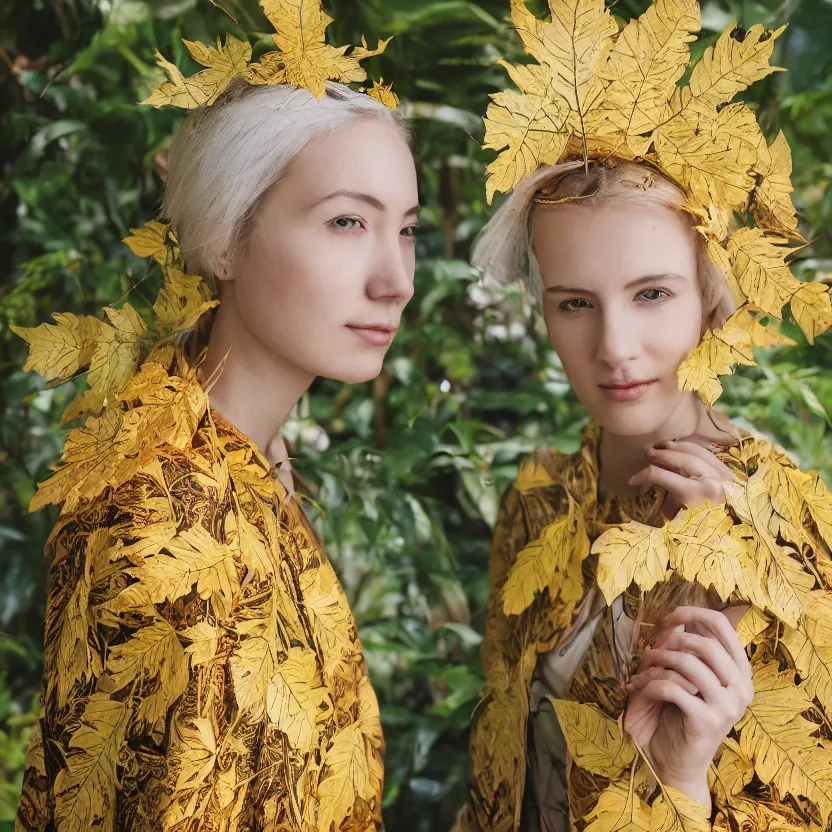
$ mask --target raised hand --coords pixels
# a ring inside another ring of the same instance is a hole
[[[660,780],[679,789],[700,804],[711,805],[707,778],[708,769],[723,740],[743,715],[753,696],[752,673],[746,654],[728,617],[721,612],[704,608],[683,606],[666,614],[654,647],[645,650],[638,673],[630,680],[631,691],[623,726],[646,753]]]

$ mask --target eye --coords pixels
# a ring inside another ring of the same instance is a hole
[[[582,298],[572,298],[560,303],[559,308],[568,312],[575,312],[581,310],[579,309],[591,308],[589,302]]]
[[[339,217],[332,221],[330,225],[340,230],[349,231],[355,230],[363,227],[361,220],[353,217]]]
[[[414,225],[403,228],[400,232],[401,236],[410,240],[415,240],[418,226]]]
[[[648,301],[653,302],[660,300],[664,297],[669,297],[668,293],[660,289],[647,289],[638,295],[638,297]]]

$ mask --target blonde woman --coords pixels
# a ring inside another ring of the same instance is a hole
[[[484,653],[486,683],[472,721],[470,798],[457,824],[460,830],[545,832],[579,830],[825,827],[832,807],[832,762],[827,725],[832,706],[824,646],[832,629],[831,498],[819,477],[801,472],[781,449],[733,428],[712,406],[721,389],[717,378],[735,363],[753,364],[752,345],[777,342],[763,321],[781,316],[785,301],[810,340],[832,323],[827,287],[798,281],[782,263],[784,235],[799,238],[788,186],[788,148],[782,136],[768,147],[748,107],[726,103],[767,68],[776,32],[728,30],[693,69],[688,87],[677,89],[699,21],[697,4],[657,3],[620,33],[602,3],[583,4],[579,27],[565,31],[566,3],[552,2],[552,23],[541,22],[514,0],[512,18],[537,65],[508,66],[522,93],[497,93],[486,117],[486,145],[504,151],[489,168],[489,191],[512,191],[474,246],[474,263],[500,280],[523,278],[538,298],[550,339],[575,393],[591,417],[578,453],[543,450],[525,463],[503,502],[494,537]],[[572,84],[552,46],[575,33],[574,55],[582,56]],[[524,124],[527,139],[511,139]],[[782,185],[773,199],[773,175]]]
[[[413,289],[417,187],[407,128],[393,109],[394,95],[377,85],[373,96],[345,85],[364,76],[357,59],[374,53],[362,48],[341,59],[335,76],[322,32],[328,20],[318,8],[322,29],[317,64],[288,79],[284,67],[292,62],[291,18],[274,18],[285,50],[247,64],[250,48],[230,36],[219,49],[238,56],[226,78],[211,70],[186,80],[174,69],[150,101],[196,107],[171,144],[162,222],[150,223],[126,241],[135,252],[158,259],[164,279],[149,326],[130,305],[106,309],[106,320],[61,314],[54,324],[19,332],[31,346],[30,366],[60,379],[86,371],[90,387],[66,415],[86,420],[69,434],[61,469],[39,489],[32,507],[58,502],[62,511],[50,539],[52,559],[46,625],[41,719],[30,744],[17,830],[365,830],[380,827],[383,742],[379,714],[348,602],[294,491],[280,430],[292,408],[317,375],[355,383],[376,377]],[[57,360],[48,340],[76,345]],[[189,43],[202,58],[214,48]]]

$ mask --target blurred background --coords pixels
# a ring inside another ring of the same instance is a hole
[[[585,418],[519,287],[498,289],[482,283],[466,262],[471,242],[491,213],[485,202],[481,119],[490,93],[509,85],[497,57],[520,58],[521,45],[507,19],[508,0],[327,0],[325,7],[337,19],[328,36],[338,44],[395,35],[385,54],[368,63],[372,77],[390,79],[415,123],[423,210],[415,297],[379,380],[359,387],[317,382],[286,426],[299,471],[320,509],[316,518],[353,606],[381,704],[387,741],[385,815],[388,829],[424,832],[447,829],[465,797],[467,727],[481,681],[478,657],[487,587],[488,544],[500,497],[522,456],[541,443],[574,450]],[[0,540],[0,831],[12,829],[28,732],[37,715],[46,575],[41,554],[55,512],[26,513],[30,497],[60,456],[65,430],[59,416],[78,389],[72,384],[48,390],[38,376],[22,373],[26,349],[8,325],[36,326],[56,311],[94,313],[129,294],[131,305],[148,312],[157,289],[157,277],[119,241],[157,213],[163,184],[166,146],[184,114],[136,106],[162,77],[154,62],[155,48],[184,68],[190,63],[180,38],[208,41],[238,29],[222,10],[231,13],[259,52],[266,51],[270,27],[253,0],[6,0],[0,6]],[[703,6],[704,35],[694,47],[695,59],[731,21],[790,26],[776,44],[774,63],[789,70],[757,83],[748,96],[769,139],[783,128],[793,150],[795,199],[810,246],[797,254],[796,269],[832,281],[832,2],[828,0],[709,0]],[[809,349],[796,327],[784,326],[799,345],[760,355],[760,364],[729,379],[719,406],[739,421],[771,434],[806,466],[832,476],[832,336]],[[644,0],[617,0],[611,12],[625,20],[644,11]]]

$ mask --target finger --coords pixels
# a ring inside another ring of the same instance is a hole
[[[707,501],[717,504],[724,502],[724,492],[721,481],[717,478],[699,479],[693,480],[656,465],[650,465],[632,477],[628,483],[632,486],[636,487],[648,484],[658,486],[665,489],[684,505],[691,506]]]
[[[679,606],[668,613],[662,621],[662,627],[672,628],[681,624],[687,629],[699,625],[712,633],[714,638],[718,640],[731,656],[737,666],[746,675],[751,676],[750,664],[745,651],[740,642],[736,632],[725,615],[720,612],[703,607],[685,606]]]
[[[674,682],[666,680],[656,680],[646,685],[640,692],[640,696],[645,700],[653,702],[664,702],[676,705],[681,710],[683,714],[699,726],[706,726],[713,722],[710,706],[697,696],[692,695]]]
[[[727,688],[740,682],[744,678],[733,658],[718,640],[692,633],[679,632],[660,638],[657,642],[656,647],[662,649],[690,654],[702,661],[717,678],[722,686]]]
[[[688,478],[704,478],[716,476],[713,467],[694,455],[673,449],[658,448],[647,448],[647,455],[652,464],[657,464],[669,470],[674,471]]]
[[[716,674],[699,658],[695,654],[663,648],[653,648],[645,653],[641,666],[646,669],[656,667],[675,671],[681,675],[690,683],[696,687],[703,699],[711,705],[722,705],[726,689]]]
[[[641,690],[649,683],[655,681],[671,681],[679,685],[685,690],[692,695],[696,696],[699,692],[697,687],[678,672],[670,669],[659,667],[650,667],[645,670],[641,670],[630,679],[629,687],[634,690]]]
[[[658,445],[665,444],[668,449],[684,452],[696,457],[711,467],[725,479],[733,479],[734,475],[730,468],[718,458],[714,452],[698,443],[685,438],[680,440],[671,440],[665,443],[658,443]]]

